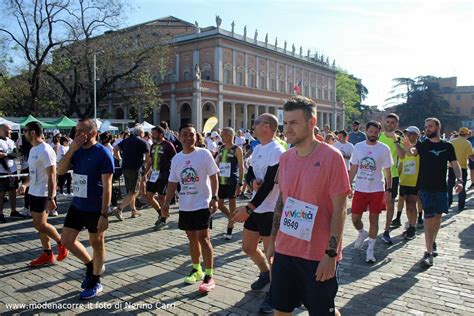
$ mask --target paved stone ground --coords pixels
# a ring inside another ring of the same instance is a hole
[[[30,220],[11,220],[6,224],[0,224],[0,314],[8,315],[17,313],[34,314],[40,313],[71,314],[125,313],[138,314],[199,314],[238,315],[255,314],[264,297],[264,293],[250,291],[249,286],[258,274],[257,269],[242,252],[240,243],[242,226],[237,226],[233,241],[224,241],[221,236],[225,230],[226,220],[220,213],[215,216],[212,240],[215,251],[215,275],[217,288],[206,297],[197,293],[197,285],[184,285],[182,279],[191,270],[186,235],[177,229],[177,211],[174,207],[170,220],[170,229],[156,232],[151,229],[156,217],[155,212],[149,209],[142,210],[142,217],[119,222],[112,218],[107,237],[107,267],[103,278],[104,292],[97,298],[88,302],[79,301],[80,286],[85,268],[73,255],[65,261],[52,266],[33,269],[27,267],[28,262],[41,253],[39,241]],[[467,211],[460,213],[453,211],[444,217],[438,239],[439,256],[435,260],[435,265],[428,270],[423,270],[416,265],[423,253],[424,235],[420,230],[416,239],[406,243],[401,236],[402,228],[393,231],[394,245],[386,247],[379,238],[376,247],[377,264],[372,265],[365,264],[365,251],[353,249],[353,244],[356,234],[348,217],[344,234],[344,257],[339,270],[340,287],[337,298],[337,305],[343,315],[446,314],[474,315],[474,200],[470,191]],[[60,198],[60,216],[48,220],[60,230],[62,226],[69,199]],[[79,237],[88,246],[86,233],[82,232]],[[9,304],[43,304],[28,307]],[[298,310],[297,314],[306,314],[305,310]],[[42,303],[57,304],[48,306]]]

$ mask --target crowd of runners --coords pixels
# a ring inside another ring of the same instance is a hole
[[[81,285],[81,299],[93,298],[104,289],[100,277],[105,270],[105,233],[109,227],[109,216],[115,216],[121,221],[140,216],[140,205],[146,203],[157,212],[154,230],[166,230],[171,205],[177,205],[179,212],[178,227],[186,233],[192,265],[184,282],[190,284],[199,283],[198,290],[202,293],[210,292],[217,286],[214,277],[214,254],[210,234],[213,213],[220,211],[228,218],[227,230],[223,234],[223,239],[232,240],[234,226],[243,223],[242,250],[255,264],[260,272],[256,281],[249,285],[252,290],[261,291],[269,285],[269,290],[259,312],[282,314],[289,313],[303,304],[311,315],[337,315],[334,301],[338,290],[337,267],[342,257],[342,242],[345,218],[349,215],[359,235],[352,245],[358,249],[366,248],[366,263],[371,264],[377,261],[374,250],[379,233],[379,221],[383,229],[380,242],[391,245],[393,230],[402,226],[402,210],[406,210],[407,223],[402,234],[407,241],[416,238],[418,229],[424,229],[426,251],[421,255],[420,264],[424,269],[430,267],[438,253],[436,240],[442,215],[447,212],[453,202],[453,193],[458,195],[458,211],[465,209],[467,170],[474,171],[473,141],[468,128],[462,128],[448,140],[441,135],[442,123],[436,118],[426,118],[424,126],[410,126],[400,131],[403,119],[392,113],[382,122],[368,121],[362,133],[359,122],[353,122],[351,131],[333,131],[326,125],[321,132],[317,126],[316,104],[310,99],[297,95],[285,102],[283,132],[279,130],[279,122],[274,115],[266,113],[255,118],[252,132],[229,127],[203,135],[191,124],[182,125],[177,132],[171,131],[165,121],[147,133],[141,124],[115,138],[109,133],[99,133],[93,119],[81,119],[71,135],[55,135],[49,142],[39,122],[28,123],[16,144],[11,139],[9,125],[0,125],[0,223],[6,221],[3,211],[4,196],[7,192],[12,217],[32,216],[34,228],[38,231],[44,253],[30,262],[31,267],[63,261],[72,254],[84,263],[86,273]],[[47,221],[48,217],[57,215],[57,194],[71,195],[72,199],[61,233]],[[124,177],[127,194],[115,207],[111,206],[115,193],[114,178]],[[87,229],[92,250],[90,255],[77,237],[82,229]],[[25,196],[25,208],[20,212],[15,211],[17,194]],[[369,227],[365,229],[362,218],[367,211]],[[237,198],[247,201],[244,206],[237,207]],[[52,251],[51,239],[57,244],[57,255]],[[19,159],[21,178],[15,164]],[[385,218],[379,216],[385,210]]]

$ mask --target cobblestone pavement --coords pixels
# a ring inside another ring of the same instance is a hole
[[[258,272],[254,264],[241,252],[241,237],[242,225],[237,225],[232,241],[226,241],[222,238],[226,225],[226,220],[220,213],[215,215],[212,241],[215,251],[215,269],[216,289],[207,296],[201,296],[197,291],[198,285],[185,285],[182,278],[190,272],[190,260],[186,235],[177,229],[177,211],[175,206],[171,215],[169,229],[157,233],[151,229],[156,218],[156,213],[148,208],[141,211],[144,216],[119,222],[112,217],[106,240],[107,256],[106,271],[103,277],[104,291],[98,298],[85,302],[78,300],[85,267],[73,256],[55,265],[33,269],[27,267],[28,263],[41,252],[39,239],[29,220],[11,220],[6,224],[0,224],[0,314],[24,313],[28,314],[47,313],[71,314],[88,313],[193,314],[244,315],[257,313],[265,294],[261,292],[251,292],[249,285],[256,279]],[[344,258],[339,267],[340,286],[337,298],[337,306],[343,315],[426,314],[474,314],[474,200],[470,191],[467,209],[461,213],[451,210],[450,214],[444,217],[438,239],[439,256],[435,260],[435,265],[428,270],[423,270],[416,265],[424,250],[424,235],[419,229],[417,239],[407,242],[402,239],[402,227],[392,232],[393,246],[385,246],[379,238],[376,245],[377,263],[372,265],[365,264],[365,251],[352,248],[356,233],[348,216],[344,236]],[[60,202],[60,216],[48,220],[60,230],[70,199],[61,197]],[[86,232],[81,232],[80,238],[88,246]],[[297,314],[307,314],[302,308]],[[26,307],[18,304],[33,304]]]

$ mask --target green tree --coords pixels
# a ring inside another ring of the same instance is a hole
[[[342,70],[339,70],[336,76],[336,98],[338,102],[344,102],[345,106],[345,123],[350,124],[353,120],[360,119],[364,120],[370,112],[370,108],[366,105],[362,105],[362,102],[366,97],[368,93],[368,89],[362,84],[361,80],[353,76]]]
[[[394,84],[392,92],[394,95],[386,100],[391,104],[395,104],[395,112],[400,115],[402,124],[406,126],[412,125],[420,127],[424,127],[424,120],[429,117],[437,117],[441,121],[444,128],[450,130],[457,129],[461,124],[463,117],[454,113],[449,110],[449,104],[447,100],[441,96],[438,82],[434,76],[420,76],[415,78],[393,78]]]

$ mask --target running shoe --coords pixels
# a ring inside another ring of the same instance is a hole
[[[433,257],[437,257],[438,255],[437,249],[437,245],[435,241],[433,244],[432,253]]]
[[[204,278],[204,274],[202,270],[199,270],[193,269],[189,275],[190,276],[188,276],[184,278],[184,282],[188,284],[193,284],[200,280],[201,280]]]
[[[132,211],[131,216],[131,218],[134,218],[142,216],[142,214],[138,211]]]
[[[432,266],[433,264],[433,255],[428,252],[425,252],[423,257],[420,261],[420,263],[419,263],[422,268],[428,268]]]
[[[19,211],[20,214],[26,217],[31,217],[31,213],[29,209],[25,207],[23,209]]]
[[[388,231],[385,231],[382,236],[382,239],[386,244],[391,245],[393,244],[393,242],[390,236]]]
[[[474,182],[472,183],[471,184],[468,189],[469,190],[474,189]]]
[[[374,255],[374,248],[368,247],[366,253],[366,263],[375,263],[376,261],[376,259]]]
[[[97,284],[90,288],[87,288],[82,291],[80,295],[80,299],[85,300],[93,298],[97,296],[97,294],[103,291],[103,287],[101,283],[97,283]]]
[[[27,217],[23,215],[17,211],[12,211],[11,210],[10,217],[15,218],[25,218]]]
[[[32,267],[42,266],[43,265],[50,265],[55,263],[55,256],[51,251],[51,254],[49,255],[45,252],[43,252],[39,257],[31,261],[29,265]]]
[[[67,248],[61,244],[59,245],[58,246],[58,252],[57,259],[58,261],[62,261],[67,258],[69,252]]]
[[[85,278],[81,284],[81,288],[84,289],[86,289],[88,285],[91,278],[91,276],[86,274]],[[105,263],[102,267],[100,274],[101,276],[105,271]]]
[[[53,210],[49,212],[49,216],[53,217],[57,217],[59,215],[57,211],[58,210]]]
[[[215,282],[214,280],[211,276],[207,275],[204,278],[203,282],[201,283],[199,287],[199,291],[201,294],[205,294],[211,291],[215,288]]]
[[[124,221],[124,217],[122,215],[122,211],[119,207],[115,207],[113,210],[113,213],[119,221]]]
[[[411,240],[415,239],[416,235],[416,228],[414,226],[409,226],[405,232],[403,232],[403,236],[405,240]]]
[[[424,220],[422,218],[418,218],[417,223],[417,228],[419,229],[423,229],[424,227]]]
[[[256,281],[251,284],[251,289],[254,290],[262,290],[266,285],[270,283],[270,276],[269,271],[265,271],[267,272],[261,272],[259,275],[259,277]]]
[[[231,240],[232,238],[232,234],[224,234],[224,239],[227,240]]]
[[[270,304],[270,300],[269,293],[267,293],[265,299],[262,303],[259,309],[259,313],[264,314],[269,314],[273,313],[274,309],[273,308]]]
[[[401,227],[401,223],[400,219],[396,218],[393,220],[392,221],[390,227],[391,228],[395,229]]]
[[[361,233],[360,231],[358,237],[354,243],[354,248],[359,249],[361,249],[363,245],[364,242],[368,236],[368,232],[365,230],[364,229]]]
[[[161,219],[158,219],[155,223],[154,228],[152,228],[156,231],[159,231],[168,227],[168,224],[166,222],[162,222]]]
[[[6,223],[6,219],[4,215],[2,214],[0,214],[0,223]]]

